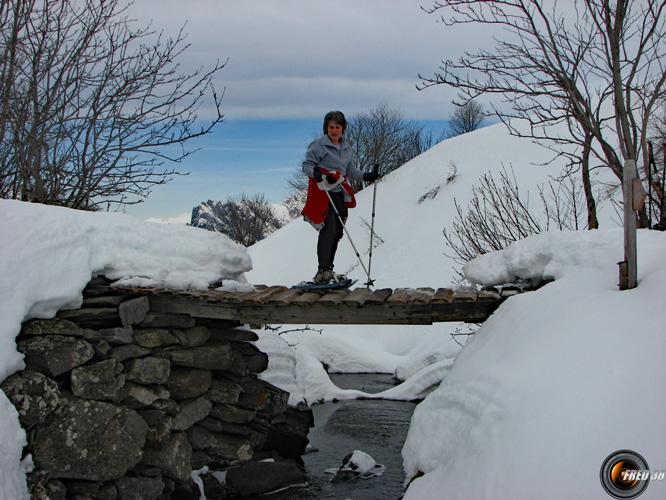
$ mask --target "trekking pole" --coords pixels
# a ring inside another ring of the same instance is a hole
[[[355,245],[346,227],[346,226],[339,213],[336,206],[333,201],[328,191],[324,190],[333,209],[338,219],[341,224],[343,229],[353,248],[356,255],[368,278],[368,281],[370,281],[369,273],[365,266]]]
[[[662,144],[663,150],[663,160],[664,166],[662,172],[662,184],[660,206],[659,205],[660,214],[660,230],[666,230],[665,226],[666,222],[664,219],[664,191],[666,187],[666,142]]]
[[[648,228],[652,229],[652,169],[654,165],[654,156],[652,143],[648,140],[648,152],[649,156],[648,161]]]
[[[373,167],[373,173],[375,176],[375,180],[373,184],[373,199],[372,203],[371,226],[370,240],[369,251],[368,274],[368,281],[366,284],[368,290],[375,281],[370,278],[373,248],[374,227],[375,215],[376,200],[377,182],[377,178],[379,166],[377,163]]]

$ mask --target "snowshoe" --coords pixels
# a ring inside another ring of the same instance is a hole
[[[317,283],[313,281],[303,281],[293,286],[292,288],[304,290],[309,290],[313,291],[320,290],[328,290],[345,289],[350,287],[358,281],[347,278],[342,281],[333,281],[325,283]]]

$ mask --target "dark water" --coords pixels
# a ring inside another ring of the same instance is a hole
[[[401,453],[415,403],[378,400],[352,400],[313,406],[315,426],[309,433],[310,446],[319,450],[303,456],[310,485],[305,488],[293,489],[268,497],[277,500],[331,499],[382,500],[398,499],[402,496],[404,476]],[[368,453],[380,464],[386,465],[384,475],[364,480],[359,479],[344,482],[330,483],[331,475],[324,473],[326,469],[339,467],[344,456],[357,449]],[[334,375],[330,377],[338,387],[358,389],[368,392],[379,392],[393,386],[392,376],[382,374],[352,374]]]

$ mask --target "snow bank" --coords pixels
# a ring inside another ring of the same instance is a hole
[[[519,278],[528,279],[558,279],[574,269],[607,267],[609,255],[615,254],[619,260],[623,260],[621,247],[623,243],[622,234],[616,230],[574,231],[553,231],[515,242],[509,247],[503,250],[482,255],[463,266],[463,273],[469,281],[483,285],[496,285],[514,282]]]
[[[269,356],[268,368],[259,377],[290,392],[289,403],[293,405],[303,402],[310,404],[322,401],[355,399],[361,397],[371,399],[413,400],[422,398],[448,374],[460,346],[451,340],[447,326],[436,329],[424,330],[420,335],[406,334],[403,326],[384,326],[385,336],[369,335],[370,327],[356,326],[356,336],[346,332],[329,332],[326,336],[314,331],[288,331],[281,335],[272,332],[258,331],[259,339],[256,343],[257,347]],[[363,391],[339,388],[330,380],[328,373],[393,373],[402,383],[379,393],[368,393]]]
[[[404,499],[457,499],[510,498],[514,499],[609,498],[600,485],[599,473],[603,460],[614,451],[627,448],[642,454],[653,470],[666,470],[666,433],[662,430],[666,415],[666,366],[662,360],[666,347],[664,298],[666,233],[638,231],[639,287],[629,291],[617,291],[617,262],[623,258],[621,230],[571,233],[550,233],[531,237],[502,251],[480,257],[465,266],[469,279],[489,285],[516,277],[553,277],[557,279],[539,290],[510,298],[487,320],[471,342],[459,354],[449,375],[416,409],[402,453],[408,479],[420,471],[426,473],[410,485]],[[651,482],[641,499],[666,499],[666,482]]]
[[[208,284],[222,278],[245,283],[244,273],[251,269],[251,260],[244,248],[223,235],[185,226],[151,224],[122,214],[94,213],[0,199],[0,232],[3,240],[0,249],[0,276],[2,280],[0,291],[0,381],[23,367],[22,356],[16,351],[15,338],[23,321],[35,317],[52,317],[59,309],[76,308],[82,303],[81,291],[94,274],[103,274],[121,284],[207,289]],[[15,410],[0,390],[0,489],[4,498],[18,499],[26,496],[25,481],[19,462],[25,440]]]

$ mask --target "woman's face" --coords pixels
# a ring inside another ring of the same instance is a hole
[[[333,143],[335,144],[339,143],[344,131],[343,127],[338,123],[334,121],[329,121],[327,125],[327,134]]]

